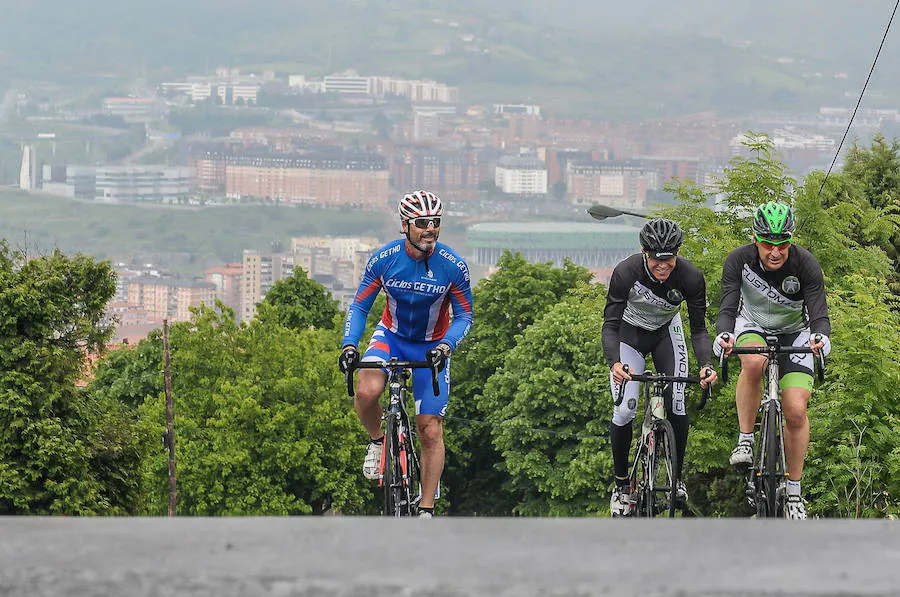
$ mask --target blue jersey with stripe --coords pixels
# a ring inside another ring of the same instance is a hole
[[[401,338],[418,341],[443,340],[454,349],[467,333],[473,320],[470,277],[466,262],[452,249],[439,241],[427,259],[416,259],[405,249],[406,240],[402,238],[391,242],[373,253],[368,262],[359,288],[347,314],[342,345],[357,345],[364,330],[368,314],[379,291],[384,290],[386,294],[386,305],[381,320],[383,326]]]

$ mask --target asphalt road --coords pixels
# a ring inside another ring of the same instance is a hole
[[[889,521],[808,521],[804,523],[725,519],[657,520],[440,518],[429,521],[346,517],[179,519],[99,519],[0,517],[0,595],[193,596],[413,596],[662,595],[900,595],[900,523]]]

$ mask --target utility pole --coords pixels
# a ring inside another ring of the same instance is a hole
[[[166,401],[166,431],[164,440],[168,450],[168,467],[169,493],[168,516],[173,518],[176,513],[177,483],[176,476],[175,439],[174,424],[174,405],[171,385],[170,352],[168,330],[168,320],[164,317],[163,322],[164,373],[164,385]]]

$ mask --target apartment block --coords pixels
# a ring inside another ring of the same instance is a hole
[[[656,190],[660,188],[658,171],[636,162],[594,162],[586,163],[568,162],[567,167],[567,191],[574,205],[587,205],[598,202],[617,207],[640,207],[645,204],[648,190]]]
[[[499,160],[495,173],[495,184],[503,193],[519,195],[546,195],[548,188],[547,179],[548,181],[546,166],[543,161],[535,157],[523,157],[505,156]]]
[[[243,270],[243,263],[229,263],[221,267],[212,268],[205,270],[204,277],[206,281],[215,285],[215,297],[234,310],[236,315],[240,312],[241,283]]]
[[[214,305],[215,285],[209,282],[159,278],[152,276],[141,276],[127,281],[128,304],[141,306],[154,321],[159,321],[165,318],[175,321],[188,321],[190,317],[190,307],[196,307],[201,304]]]
[[[379,209],[384,207],[389,198],[389,173],[387,163],[383,157],[368,154],[353,156],[247,154],[243,153],[225,156],[225,185],[226,197],[237,199],[244,197],[276,200],[293,203],[302,203],[326,205],[341,205]]]
[[[243,254],[239,317],[241,321],[251,321],[256,313],[257,304],[261,302],[267,293],[275,283],[292,275],[295,266],[293,255],[281,253],[265,253],[253,250],[244,250]]]

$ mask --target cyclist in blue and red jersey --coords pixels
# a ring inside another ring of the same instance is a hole
[[[429,369],[413,370],[412,385],[416,408],[416,427],[421,441],[422,493],[419,505],[419,517],[430,518],[433,514],[434,500],[444,465],[443,419],[448,404],[450,379],[450,355],[467,333],[473,321],[471,284],[467,263],[453,249],[438,241],[443,210],[440,198],[431,192],[420,190],[403,196],[398,207],[404,237],[391,242],[374,252],[368,261],[362,281],[347,314],[339,366],[344,373],[359,360],[358,343],[364,330],[368,314],[379,291],[385,290],[387,300],[385,309],[361,360],[372,361],[396,357],[402,360],[431,360],[443,373],[439,378],[439,395],[434,394]],[[387,376],[382,369],[361,369],[354,407],[371,438],[363,466],[363,475],[370,479],[377,479],[384,436],[381,427],[381,411],[378,400],[385,387]]]

